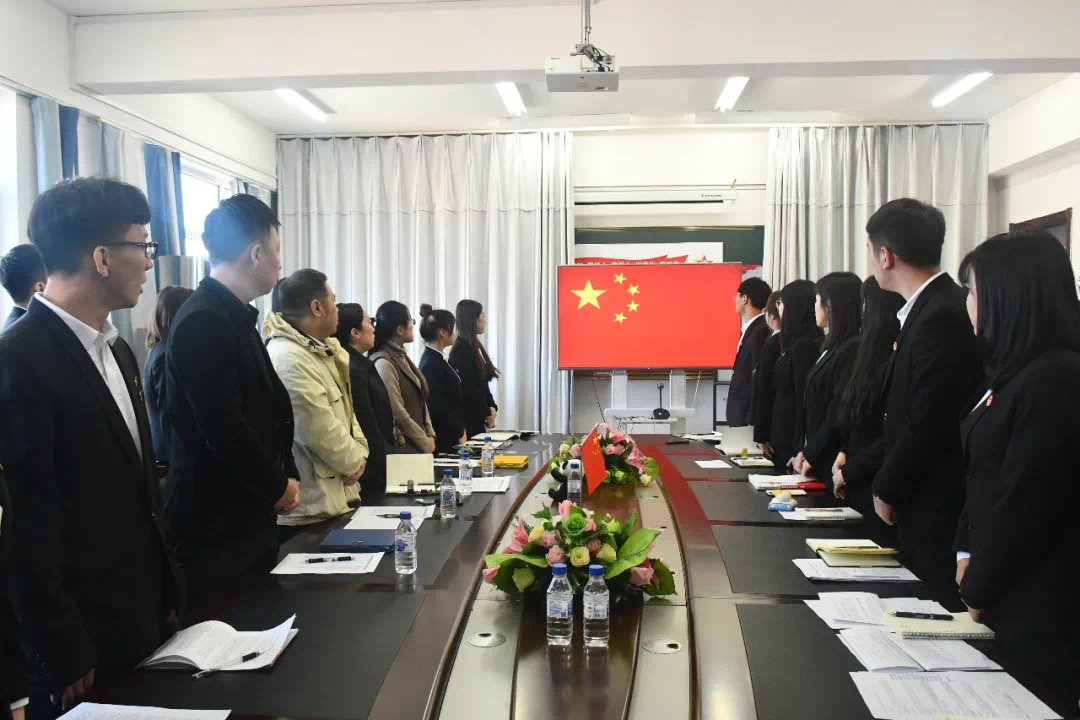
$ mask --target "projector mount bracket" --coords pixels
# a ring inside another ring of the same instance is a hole
[[[592,28],[591,23],[591,0],[582,0],[582,42],[576,45],[572,56],[583,56],[589,59],[595,67],[597,72],[611,72],[614,61],[614,57],[606,53],[591,43],[590,38]]]

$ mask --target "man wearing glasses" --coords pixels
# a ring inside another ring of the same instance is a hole
[[[30,655],[32,717],[49,717],[79,698],[92,686],[131,668],[156,649],[176,617],[176,571],[170,558],[155,471],[155,462],[136,359],[109,320],[110,312],[136,306],[157,248],[147,238],[150,208],[140,190],[113,179],[87,178],[59,184],[37,198],[29,220],[29,237],[40,252],[48,273],[46,289],[34,296],[24,317],[0,337],[0,455],[13,505],[0,520],[14,541],[14,586],[22,639]]]

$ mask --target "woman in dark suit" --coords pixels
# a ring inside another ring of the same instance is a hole
[[[794,470],[805,475],[814,475],[817,469],[823,476],[831,473],[831,468],[840,449],[838,437],[829,428],[835,424],[836,402],[848,379],[858,346],[861,323],[861,306],[860,295],[862,283],[857,275],[847,272],[825,274],[816,285],[815,323],[825,334],[821,348],[822,352],[807,377],[804,407],[795,436],[802,441],[793,466]]]
[[[158,463],[169,463],[169,429],[164,426],[165,380],[165,354],[169,333],[173,320],[181,305],[194,293],[192,289],[176,286],[167,286],[160,291],[146,341],[149,351],[144,368],[144,376],[145,398],[155,454]]]
[[[338,304],[338,326],[335,336],[348,353],[350,360],[350,381],[355,415],[369,446],[369,455],[365,471],[360,480],[361,500],[384,494],[386,485],[386,457],[395,451],[395,439],[393,415],[388,392],[372,361],[365,355],[374,345],[374,326],[368,313],[361,305],[354,303]]]
[[[427,304],[421,306],[420,334],[427,344],[419,365],[420,370],[427,380],[429,391],[427,402],[436,436],[435,449],[437,453],[452,453],[455,447],[467,441],[465,413],[461,381],[456,370],[448,363],[444,356],[445,349],[454,344],[455,316],[447,310],[434,310]]]
[[[897,312],[904,306],[904,298],[896,293],[883,290],[872,276],[862,283],[862,328],[849,379],[840,392],[835,411],[835,425],[828,426],[840,450],[830,469],[820,475],[832,478],[835,497],[848,500],[849,504],[864,515],[872,526],[871,536],[882,545],[896,548],[896,529],[882,522],[874,510],[871,484],[879,464],[863,452],[880,438],[883,431],[884,397],[882,390],[887,363],[900,328]]]
[[[490,382],[501,375],[478,337],[486,331],[486,318],[482,305],[477,301],[464,299],[457,304],[455,312],[458,337],[449,354],[449,363],[457,372],[460,377],[465,410],[466,433],[470,437],[481,434],[486,429],[494,428],[498,409],[490,390]]]
[[[1080,425],[1076,421],[1076,401],[1080,394],[1080,304],[1067,252],[1054,237],[1040,230],[1020,230],[991,238],[971,252],[961,265],[960,276],[969,292],[967,307],[985,362],[988,378],[960,426],[967,466],[967,498],[957,537],[959,590],[973,617],[995,629],[997,643],[1019,663],[1031,669],[1055,696],[1059,712],[1076,713],[1080,696],[1080,621],[1077,616],[1075,564],[1080,554],[1080,524],[1068,515],[1070,507],[1060,493],[1071,494],[1076,462],[1071,451],[1080,446]]]
[[[778,306],[781,318],[780,344],[781,356],[776,362],[773,381],[773,398],[771,419],[767,443],[762,449],[770,454],[777,471],[785,472],[794,459],[796,447],[801,444],[797,437],[798,418],[802,415],[805,398],[806,379],[820,353],[821,333],[815,322],[814,309],[816,293],[814,283],[804,280],[796,280],[782,288]]]
[[[776,363],[780,356],[780,318],[778,306],[780,295],[778,290],[770,294],[764,313],[769,334],[759,353],[757,365],[753,372],[751,403],[751,421],[754,431],[753,441],[760,444],[767,444],[771,423],[774,372]]]

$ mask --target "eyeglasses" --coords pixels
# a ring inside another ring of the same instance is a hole
[[[124,241],[118,241],[120,242],[107,243],[106,246],[133,246],[142,248],[145,256],[148,260],[154,260],[158,253],[159,244],[155,242],[148,242],[140,243]]]

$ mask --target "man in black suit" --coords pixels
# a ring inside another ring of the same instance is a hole
[[[939,267],[946,222],[940,210],[913,199],[897,199],[884,204],[867,222],[868,244],[873,274],[882,288],[899,293],[907,301],[897,315],[902,325],[886,370],[884,430],[882,438],[866,451],[881,462],[873,481],[874,509],[886,524],[897,525],[900,547],[905,564],[926,583],[954,591],[955,559],[951,548],[964,498],[964,461],[958,425],[964,405],[983,377],[962,289]]]
[[[203,240],[210,256],[211,272],[175,316],[166,351],[166,412],[172,427],[170,465],[166,505],[177,541],[177,556],[184,570],[190,608],[201,606],[213,595],[229,590],[246,572],[276,559],[277,537],[276,513],[289,513],[299,502],[298,474],[292,453],[293,417],[289,396],[273,367],[256,326],[259,311],[248,303],[272,291],[281,268],[278,222],[270,208],[253,196],[240,194],[223,201],[206,217]]]
[[[750,412],[754,370],[757,366],[761,348],[771,333],[765,321],[763,310],[771,293],[769,285],[759,278],[751,277],[741,283],[734,297],[735,309],[741,320],[741,332],[727,399],[727,420],[729,427],[747,426],[751,421]]]
[[[13,509],[1,466],[0,469],[0,717],[4,720],[23,720],[25,716],[25,707],[28,703],[27,672],[24,656],[20,641],[12,594],[14,589],[12,564],[14,559],[11,526]]]
[[[15,510],[3,522],[15,537],[15,597],[22,638],[34,672],[29,717],[54,717],[59,705],[70,705],[93,685],[132,668],[159,646],[175,617],[177,591],[160,504],[154,454],[135,356],[108,319],[110,312],[135,306],[158,246],[146,240],[150,209],[140,190],[113,179],[86,178],[60,184],[39,196],[30,215],[29,234],[48,270],[47,288],[32,300],[25,316],[0,337],[0,456]]]
[[[0,258],[0,283],[12,298],[15,306],[5,320],[0,332],[5,330],[26,313],[26,309],[33,295],[44,290],[46,279],[46,270],[39,251],[33,244],[21,244],[12,249],[8,254]]]

